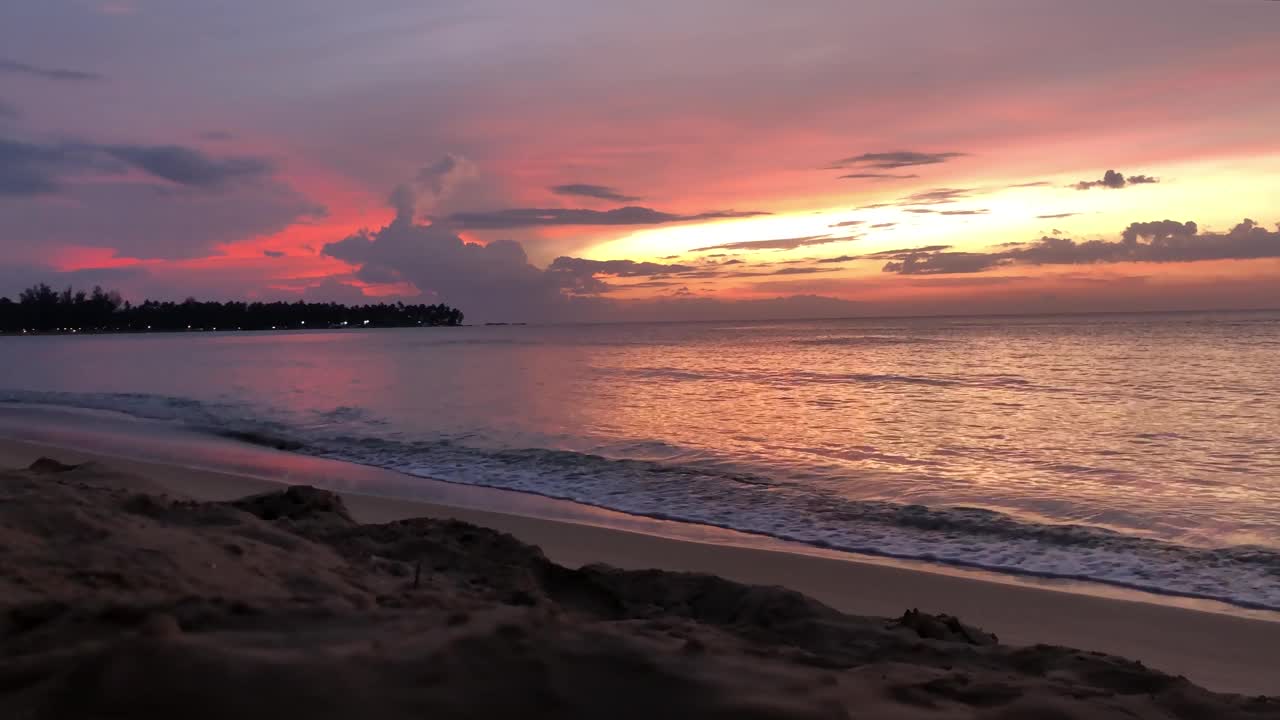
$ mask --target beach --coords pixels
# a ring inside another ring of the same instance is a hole
[[[1211,691],[1255,695],[1280,693],[1280,623],[1262,619],[995,582],[870,562],[673,539],[644,533],[467,508],[347,493],[340,496],[358,523],[384,523],[416,517],[451,518],[504,532],[542,549],[551,561],[572,569],[597,562],[630,570],[651,569],[712,574],[744,584],[789,587],[841,612],[859,616],[899,617],[908,609],[954,615],[1012,645],[1060,645],[1126,657],[1166,673],[1181,675]],[[277,483],[245,475],[150,461],[129,460],[112,454],[6,439],[0,443],[0,468],[23,468],[42,455],[70,464],[86,463],[130,478],[139,488],[200,501],[225,501],[284,488]],[[294,476],[289,482],[306,485],[306,478]]]

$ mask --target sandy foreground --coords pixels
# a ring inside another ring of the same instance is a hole
[[[172,712],[187,717],[345,716],[536,717],[682,717],[1280,718],[1280,701],[1219,695],[1200,689],[1254,695],[1280,693],[1280,623],[990,582],[876,564],[675,540],[619,530],[374,497],[295,491],[255,478],[0,441],[0,485],[0,613],[0,717],[147,717]],[[44,454],[81,467],[20,470]],[[1070,645],[1090,652],[1022,645]]]

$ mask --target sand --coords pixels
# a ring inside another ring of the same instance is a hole
[[[128,705],[119,693],[103,659],[119,652],[127,667],[171,666],[222,678],[192,692],[217,693],[217,682],[249,681],[230,669],[261,662],[327,699],[307,712],[339,707],[334,699],[297,677],[343,675],[334,682],[386,717],[399,717],[401,702],[367,700],[372,689],[449,717],[473,717],[437,683],[417,694],[406,689],[405,662],[432,656],[452,684],[467,663],[515,662],[515,691],[549,702],[544,716],[591,716],[607,698],[573,686],[579,673],[607,686],[614,672],[630,677],[616,692],[662,692],[694,716],[838,717],[837,708],[859,708],[870,717],[1278,717],[1280,704],[1224,698],[1138,665],[1083,652],[1011,646],[1042,642],[1125,656],[1219,692],[1280,693],[1280,623],[1003,584],[868,563],[674,540],[611,529],[357,495],[333,496],[342,540],[310,515],[284,521],[214,503],[283,487],[254,478],[5,442],[0,443],[0,467],[23,467],[40,455],[93,464],[63,473],[10,472],[0,475],[6,494],[0,599],[11,613],[0,668],[0,695],[18,686],[14,710],[80,717],[88,705],[51,710],[51,697],[69,694]],[[420,569],[403,550],[409,538],[425,534],[452,548],[449,562]],[[352,529],[356,523],[386,523],[413,517],[452,518],[507,532],[547,554],[470,526],[427,521],[413,529]],[[815,599],[706,577],[575,568],[600,561],[619,568],[711,573],[741,583],[794,588]],[[864,616],[900,617],[911,608],[963,617],[965,626],[921,615],[904,623]],[[383,673],[336,672],[352,652]],[[459,556],[462,537],[483,538]],[[998,636],[1002,645],[988,645],[979,627]],[[174,503],[166,494],[207,503]]]

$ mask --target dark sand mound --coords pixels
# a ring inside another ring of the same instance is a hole
[[[907,611],[900,619],[849,617],[789,589],[747,586],[706,575],[559,566],[510,536],[460,522],[418,519],[380,525],[359,525],[332,493],[302,486],[228,503],[201,503],[138,491],[128,478],[96,467],[58,469],[37,468],[0,474],[0,718],[496,718],[680,718],[1280,718],[1280,700],[1219,695],[1120,658],[1053,647],[1012,648],[954,618]]]

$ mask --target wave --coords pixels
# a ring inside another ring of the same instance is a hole
[[[0,392],[0,401],[111,410],[262,445],[394,470],[405,474],[449,482],[493,487],[557,498],[642,516],[714,526],[842,551],[932,562],[1013,574],[1092,581],[1163,594],[1215,600],[1251,608],[1280,610],[1280,551],[1259,546],[1190,547],[1091,526],[1035,523],[986,508],[940,507],[846,498],[819,484],[780,481],[763,474],[728,471],[717,465],[623,458],[544,448],[482,448],[451,438],[404,439],[377,434],[386,428],[359,408],[344,407],[296,418],[245,406],[139,394],[92,394]],[[646,454],[671,455],[671,447],[658,443],[635,443]]]

